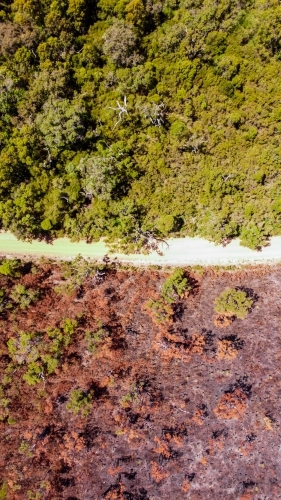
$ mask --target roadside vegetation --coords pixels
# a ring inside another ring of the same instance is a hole
[[[175,269],[173,273],[166,279],[161,288],[160,294],[158,299],[150,299],[147,303],[147,308],[151,310],[156,321],[162,323],[160,322],[168,321],[172,318],[177,302],[185,297],[187,297],[192,288],[189,277],[187,277],[182,269]]]
[[[158,240],[171,236],[201,236],[219,243],[240,236],[242,244],[255,249],[267,243],[268,236],[281,234],[281,215],[280,180],[281,154],[279,137],[281,129],[280,84],[281,57],[280,26],[281,9],[278,0],[226,0],[219,2],[204,0],[160,0],[156,2],[137,0],[62,0],[16,0],[0,3],[0,214],[2,228],[12,231],[19,239],[50,238],[66,235],[73,239],[97,240],[102,236],[128,250],[156,248]]]

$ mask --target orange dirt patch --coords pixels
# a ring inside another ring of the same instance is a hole
[[[182,487],[182,491],[185,493],[187,493],[189,491],[190,487],[190,483],[187,481],[183,483]]]
[[[163,480],[169,477],[169,472],[165,471],[155,462],[151,462],[151,469],[150,474],[152,478],[156,483],[160,483]]]
[[[253,500],[253,496],[252,493],[248,492],[243,493],[240,497],[240,500]]]
[[[225,339],[223,340],[219,340],[218,342],[218,346],[217,355],[218,359],[225,359],[229,360],[233,359],[237,357],[238,350],[233,346],[233,342],[230,340]]]
[[[221,328],[225,328],[229,326],[234,320],[234,318],[235,317],[222,314],[218,315],[214,318],[214,325],[217,327]]]
[[[157,437],[155,437],[154,440],[158,445],[157,447],[152,450],[155,452],[155,453],[163,455],[165,458],[169,458],[171,456],[170,452],[169,447],[166,443],[162,441]]]
[[[242,417],[246,409],[246,403],[247,399],[245,395],[241,390],[237,388],[231,393],[225,393],[221,398],[218,404],[214,409],[214,412],[219,419],[233,419],[233,418],[237,419]]]

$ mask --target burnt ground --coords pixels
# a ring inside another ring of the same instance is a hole
[[[2,312],[1,329],[1,379],[11,361],[6,341],[21,332],[43,332],[49,327],[57,327],[64,318],[78,318],[78,325],[71,343],[65,350],[56,372],[34,386],[30,386],[23,380],[21,367],[13,369],[10,381],[4,381],[2,397],[8,399],[8,413],[1,421],[0,468],[1,498],[12,499],[79,500],[119,499],[132,500],[185,499],[260,500],[281,498],[280,434],[281,380],[281,268],[258,268],[232,272],[207,270],[203,276],[193,274],[194,284],[192,294],[177,304],[173,319],[158,325],[146,305],[148,298],[157,297],[166,274],[160,271],[111,269],[99,280],[86,279],[78,291],[70,295],[54,292],[54,285],[62,281],[58,264],[42,264],[36,276],[28,272],[18,280],[2,277],[0,285],[8,291],[17,281],[41,290],[40,300],[24,311],[15,306]],[[245,320],[237,320],[223,328],[214,325],[214,299],[227,286],[245,287],[255,298],[255,305]],[[80,389],[93,395],[89,415],[74,414],[66,408],[72,389]],[[89,352],[84,332],[97,329],[102,322],[108,334],[97,344],[95,352]]]

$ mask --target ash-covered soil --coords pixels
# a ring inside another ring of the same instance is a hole
[[[234,272],[207,270],[203,276],[192,273],[193,289],[190,295],[176,304],[173,317],[161,324],[156,322],[147,305],[148,298],[156,298],[167,274],[161,271],[108,269],[96,278],[89,277],[71,296],[53,289],[62,282],[59,264],[41,264],[36,275],[27,270],[21,278],[1,277],[0,285],[8,293],[17,282],[40,290],[40,299],[25,310],[15,306],[2,310],[0,346],[1,351],[2,407],[0,458],[0,479],[2,498],[12,499],[77,500],[121,499],[128,500],[207,500],[260,500],[281,498],[280,434],[281,406],[281,268],[257,268]],[[6,342],[21,332],[41,333],[42,342],[47,328],[58,328],[66,318],[76,319],[78,325],[70,344],[65,349],[53,374],[43,377],[41,382],[31,387],[23,378],[23,366],[15,367],[7,380],[7,369],[12,361]],[[215,326],[214,299],[228,286],[245,288],[254,298],[254,307],[244,320],[237,319],[225,327]],[[67,408],[73,389],[79,389],[92,396],[88,415],[75,414]],[[107,333],[90,350],[87,332],[96,331],[102,323]]]

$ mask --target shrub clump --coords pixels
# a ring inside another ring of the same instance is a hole
[[[98,347],[103,341],[105,339],[109,336],[109,332],[103,325],[101,321],[98,321],[98,330],[93,332],[91,331],[86,331],[85,340],[86,338],[87,345],[87,349],[91,352],[95,354],[98,348]]]
[[[39,296],[39,291],[37,290],[33,290],[26,288],[24,285],[20,284],[16,284],[11,294],[11,297],[13,301],[17,304],[18,304],[21,309],[26,309],[33,303],[38,300]]]
[[[161,290],[161,296],[166,303],[174,303],[178,298],[182,298],[191,291],[191,286],[188,279],[185,275],[182,269],[176,269],[172,274],[164,283]]]
[[[159,299],[158,300],[150,299],[147,304],[147,307],[152,310],[155,318],[157,322],[161,322],[168,321],[174,313],[173,305],[178,301],[176,300],[182,299],[190,292],[192,287],[188,277],[186,277],[182,269],[176,269],[166,280],[162,286]]]
[[[70,395],[70,399],[66,406],[66,408],[72,412],[72,413],[77,414],[81,411],[82,416],[87,416],[89,413],[92,402],[92,396],[91,392],[88,393],[79,389],[77,389],[72,391]]]
[[[15,369],[22,368],[22,376],[28,385],[35,385],[39,383],[48,376],[54,373],[60,363],[64,353],[71,342],[78,325],[78,321],[66,318],[60,328],[51,329],[49,327],[45,333],[39,332],[35,333],[25,332],[21,332],[17,334],[12,338],[7,341],[7,348],[12,360],[8,368],[9,373]]]
[[[11,277],[20,277],[21,275],[20,271],[19,270],[20,266],[20,262],[18,260],[14,259],[5,259],[1,262],[0,267],[0,274]]]
[[[234,316],[240,319],[244,319],[253,305],[253,300],[242,290],[235,289],[231,288],[228,288],[222,292],[219,297],[215,298],[215,310],[218,314],[222,314],[226,316]]]

